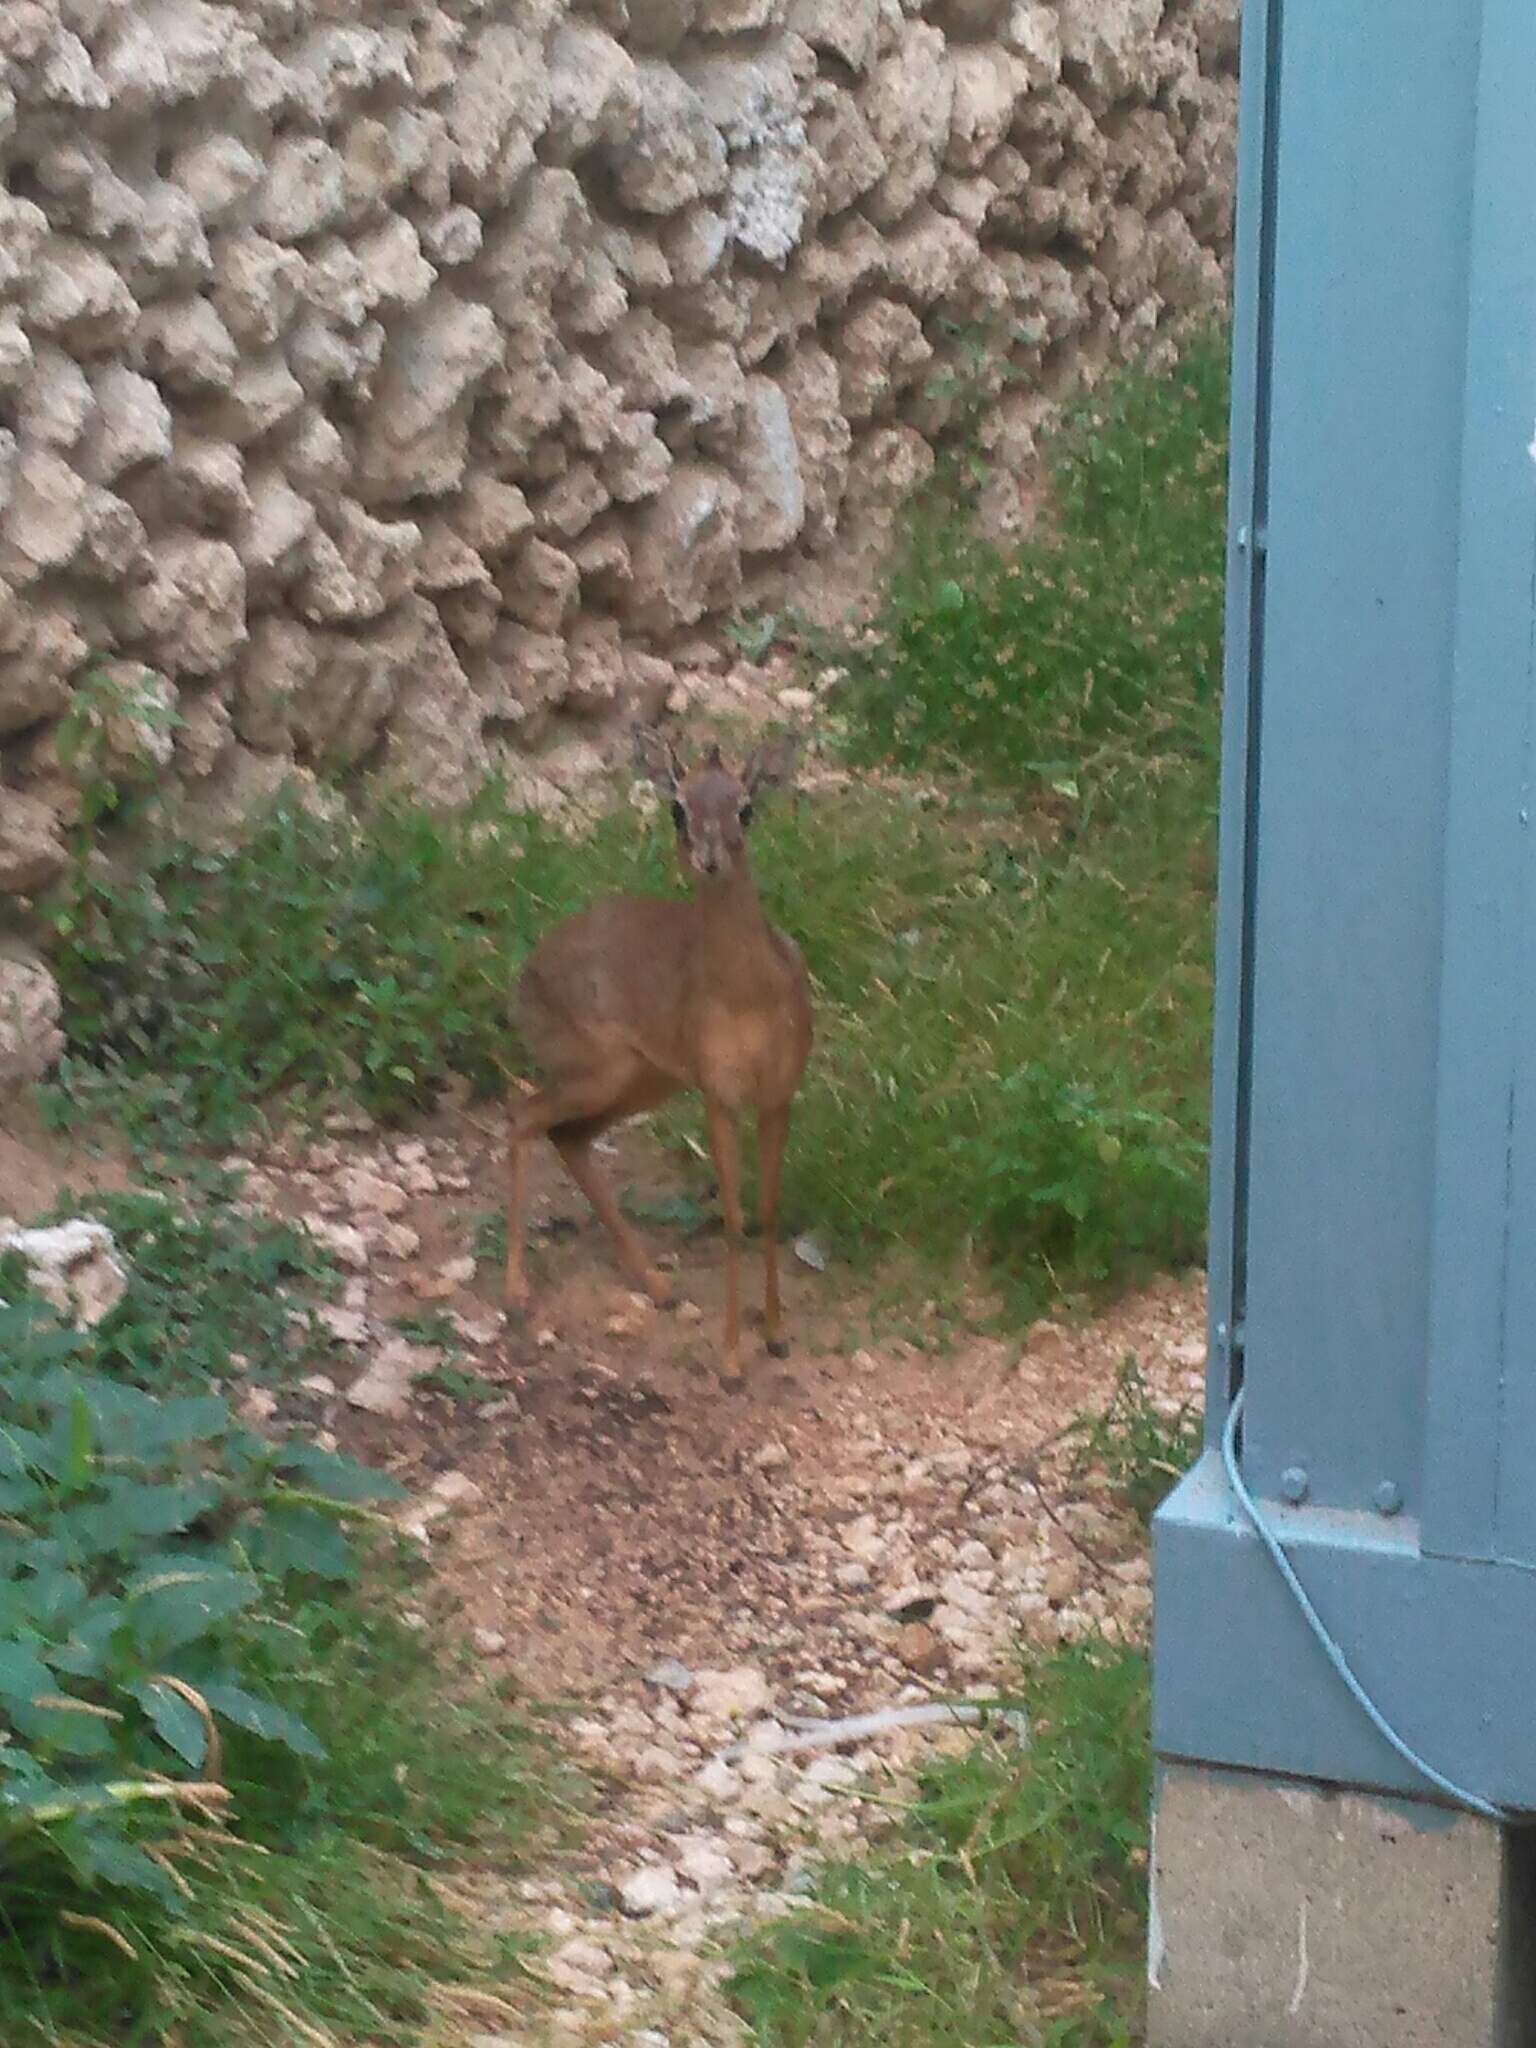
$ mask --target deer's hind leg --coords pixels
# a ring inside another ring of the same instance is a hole
[[[620,1073],[591,1071],[562,1077],[530,1095],[514,1095],[508,1103],[507,1238],[504,1298],[508,1310],[524,1310],[530,1296],[524,1268],[524,1215],[526,1204],[526,1163],[528,1143],[540,1136],[548,1136],[577,1187],[586,1197],[611,1238],[630,1281],[664,1306],[669,1294],[666,1280],[652,1265],[636,1233],[624,1217],[590,1150],[595,1139],[614,1123],[655,1105],[674,1092],[674,1084],[634,1066]]]

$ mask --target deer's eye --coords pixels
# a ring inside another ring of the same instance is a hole
[[[740,822],[743,828],[750,826],[754,813],[754,808],[751,800],[747,800],[741,805],[739,813]]]
[[[687,823],[687,816],[685,808],[681,801],[673,800],[671,804],[671,811],[675,827],[680,834],[686,833]]]

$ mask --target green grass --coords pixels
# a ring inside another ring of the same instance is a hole
[[[937,1263],[979,1253],[1026,1303],[1197,1256],[1202,1239],[1221,510],[1222,374],[1213,346],[1197,350],[1176,381],[1124,377],[1062,430],[1053,536],[1009,558],[977,542],[952,510],[920,508],[871,646],[847,651],[835,741],[851,758],[941,776],[932,792],[873,783],[767,811],[754,838],[771,912],[803,942],[817,988],[818,1052],[797,1116],[786,1185],[787,1218],[852,1257],[904,1246]],[[618,806],[574,834],[510,809],[494,787],[464,814],[441,819],[394,800],[338,825],[282,805],[232,854],[161,844],[127,880],[83,867],[51,910],[71,1050],[56,1104],[89,1104],[101,1095],[180,1144],[227,1141],[279,1093],[314,1105],[351,1095],[387,1119],[427,1106],[450,1072],[490,1089],[519,1059],[505,1016],[517,964],[541,931],[603,890],[676,888],[665,820]]]
[[[1134,1652],[1081,1645],[1058,1653],[1026,1673],[1019,1697],[1035,1728],[1029,1746],[984,1737],[959,1757],[937,1761],[923,1775],[918,1796],[893,1830],[857,1860],[823,1865],[807,1906],[753,1934],[736,1955],[729,1995],[764,2048],[854,2048],[876,2041],[899,2048],[1121,2048],[1139,2037],[1141,1947],[1145,1905],[1145,1818],[1150,1790],[1145,1662]]]
[[[0,1260],[0,2042],[65,2044],[176,2043],[185,2048],[326,2041],[415,2042],[453,1987],[518,1989],[515,1956],[447,1907],[426,1881],[461,1864],[509,1870],[575,1794],[551,1747],[479,1680],[444,1631],[407,1629],[391,1616],[411,1595],[410,1571],[390,1540],[370,1538],[369,1504],[396,1492],[389,1482],[301,1440],[269,1441],[244,1427],[231,1403],[243,1383],[279,1383],[306,1369],[307,1309],[328,1275],[294,1232],[240,1215],[225,1175],[195,1171],[189,1187],[65,1202],[111,1223],[131,1278],[126,1295],[91,1331],[74,1333],[29,1293],[19,1259]],[[213,1807],[145,1794],[156,1783],[222,1785]]]

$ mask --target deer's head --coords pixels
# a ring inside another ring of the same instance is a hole
[[[718,745],[711,744],[695,767],[686,767],[669,740],[653,727],[635,728],[635,759],[640,770],[668,800],[676,832],[679,858],[686,876],[708,880],[727,879],[744,869],[745,843],[757,800],[767,791],[791,781],[798,742],[792,735],[774,739],[754,751],[738,774],[725,764]]]

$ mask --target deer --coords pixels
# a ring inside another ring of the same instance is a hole
[[[546,1136],[611,1239],[622,1270],[660,1309],[673,1306],[672,1288],[621,1211],[593,1153],[594,1142],[609,1128],[690,1089],[702,1095],[725,1230],[726,1294],[720,1376],[728,1384],[740,1381],[741,1118],[754,1113],[758,1133],[760,1226],[765,1255],[763,1336],[770,1356],[786,1358],[777,1256],[777,1221],[782,1165],[791,1112],[812,1048],[812,1014],[808,975],[798,946],[766,920],[748,859],[746,838],[761,796],[792,781],[797,745],[794,736],[768,741],[734,773],[713,743],[691,769],[658,729],[640,725],[633,734],[636,767],[669,803],[680,869],[691,893],[680,899],[607,896],[558,924],[540,939],[518,977],[515,1012],[539,1085],[515,1089],[508,1101],[506,1308],[511,1316],[526,1313],[531,1295],[523,1264],[528,1147]]]

